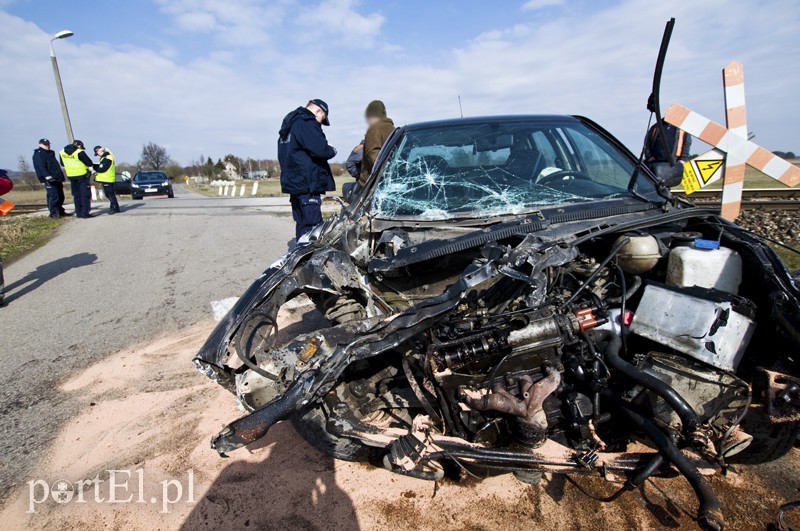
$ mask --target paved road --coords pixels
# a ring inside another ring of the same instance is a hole
[[[5,268],[9,306],[0,310],[0,339],[2,394],[0,409],[0,502],[14,484],[23,484],[38,455],[43,455],[65,419],[75,412],[67,397],[58,390],[59,383],[74,372],[149,337],[182,329],[211,318],[210,302],[239,295],[273,260],[285,252],[294,231],[286,198],[207,198],[176,186],[174,199],[160,198],[122,202],[123,214],[108,217],[105,209],[94,209],[100,216],[86,220],[73,219],[46,245]]]

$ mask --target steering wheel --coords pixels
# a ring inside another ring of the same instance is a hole
[[[535,181],[535,184],[539,184],[546,185],[555,181],[562,180],[560,181],[579,179],[587,180],[591,181],[591,177],[587,174],[581,171],[567,169],[569,170],[561,170],[553,172],[543,176],[538,177]]]

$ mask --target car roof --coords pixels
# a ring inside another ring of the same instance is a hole
[[[555,121],[560,122],[576,122],[580,121],[577,117],[569,115],[499,115],[497,116],[489,116],[447,119],[432,121],[414,123],[406,125],[403,128],[407,130],[454,125],[479,123],[508,122],[523,121],[527,122],[536,121],[551,122]]]

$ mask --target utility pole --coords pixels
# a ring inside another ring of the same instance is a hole
[[[68,110],[56,57],[53,46],[53,41],[70,37],[75,34],[71,31],[65,30],[56,33],[50,41],[50,56],[56,82],[61,107],[66,130],[67,138],[70,144],[74,142],[74,137]]]

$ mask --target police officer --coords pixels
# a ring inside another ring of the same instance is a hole
[[[71,190],[74,200],[76,217],[84,219],[95,216],[90,214],[91,202],[91,198],[89,178],[93,163],[89,156],[86,154],[83,142],[79,140],[75,140],[72,144],[65,146],[60,153],[61,164],[64,168],[67,178],[70,180]]]
[[[335,190],[335,184],[328,161],[336,155],[336,149],[328,144],[321,125],[330,126],[328,104],[318,98],[308,102],[305,107],[299,107],[285,116],[279,132],[278,155],[281,171],[280,179],[282,192],[290,195],[293,217],[296,224],[296,237],[298,241],[322,221],[321,206],[321,194]]]
[[[112,215],[121,211],[116,197],[114,184],[116,179],[114,154],[108,150],[99,145],[94,147],[94,152],[96,156],[100,158],[98,163],[93,166],[96,173],[95,178],[96,182],[102,183],[104,192],[110,203],[109,215]]]
[[[32,158],[34,170],[39,181],[44,184],[46,189],[48,210],[51,218],[58,218],[71,215],[66,212],[63,207],[65,198],[64,194],[63,185],[65,178],[61,168],[56,159],[55,154],[50,147],[50,141],[45,138],[39,139],[39,146],[34,150]]]

